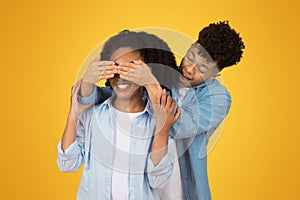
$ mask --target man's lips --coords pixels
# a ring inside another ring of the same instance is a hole
[[[183,77],[188,80],[193,80],[189,77],[188,76],[188,75],[183,72],[181,73],[182,77]]]

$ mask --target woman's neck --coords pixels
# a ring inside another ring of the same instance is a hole
[[[121,99],[117,97],[113,100],[112,105],[118,110],[124,112],[132,113],[141,112],[144,110],[145,106],[145,102],[142,98],[142,95],[135,95],[135,96],[129,99]]]

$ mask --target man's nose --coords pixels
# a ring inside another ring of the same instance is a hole
[[[187,72],[192,73],[193,71],[193,67],[194,69],[193,63],[186,59],[184,59],[182,63],[182,70],[184,68]]]
[[[184,70],[191,74],[194,72],[195,68],[192,64],[188,64],[190,65],[186,65],[184,68],[186,69]]]

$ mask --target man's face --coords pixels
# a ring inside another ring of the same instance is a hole
[[[215,62],[209,62],[207,58],[206,58],[201,55],[197,44],[193,44],[188,51],[182,60],[180,66],[180,70],[181,74],[179,78],[179,82],[180,86],[185,87],[192,87],[201,84],[206,81],[209,80],[213,79],[217,76],[219,75],[219,71]]]

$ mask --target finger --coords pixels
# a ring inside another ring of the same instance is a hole
[[[123,65],[119,64],[118,68],[119,70],[127,72],[132,70],[137,68],[136,67],[135,65]]]
[[[150,67],[145,63],[141,60],[137,60],[132,62],[136,65],[136,68],[140,67],[144,70],[150,70],[151,72],[151,67]]]
[[[123,68],[119,68],[117,71],[118,75],[119,74],[125,75],[129,73],[128,72],[131,70],[128,71],[127,69]]]
[[[82,79],[80,79],[80,80],[76,82],[72,88],[72,94],[76,92],[76,90],[77,92],[82,82]]]
[[[101,70],[96,73],[96,75],[100,76],[111,75],[111,74],[115,74],[119,71],[117,70],[114,69],[110,70]]]
[[[140,82],[142,81],[138,78],[140,77],[138,77],[133,74],[129,74],[131,73],[124,75],[120,74],[120,78],[131,82],[137,85],[142,86],[143,86],[143,82]]]
[[[101,59],[101,55],[99,54],[98,53],[94,60],[95,61],[100,61]]]
[[[117,74],[118,72],[118,70],[116,69],[106,69],[108,70],[98,69],[100,70],[91,72],[91,75],[95,77],[106,76],[111,76],[113,74]]]
[[[132,82],[134,83],[135,79],[133,77],[124,75],[120,75],[120,78],[127,81]]]
[[[136,68],[140,66],[136,64],[135,64],[133,60],[132,62],[129,62],[119,63],[119,66],[122,67]]]
[[[176,106],[176,102],[174,100],[173,101],[171,97],[170,107],[169,105],[170,111],[174,113],[174,110]]]
[[[127,73],[131,71],[130,69],[126,68],[121,68],[119,67],[117,71],[118,74],[126,75]]]
[[[156,101],[155,104],[158,104],[159,106],[161,97],[161,92],[158,92],[156,97]]]
[[[135,69],[126,70],[128,69],[123,70],[122,68],[121,68],[117,70],[117,73],[121,75],[128,76],[134,76],[135,72]]]
[[[115,68],[116,66],[115,67],[115,62],[111,61],[95,61],[90,64],[90,66],[95,68],[104,67],[104,68],[110,66],[110,68]]]
[[[121,70],[117,70],[117,74],[121,75],[126,76],[127,72]]]
[[[105,70],[116,70],[120,67],[116,66],[113,62],[112,64],[105,66],[104,67]]]
[[[71,102],[75,101],[73,102],[77,101],[77,98],[78,92],[80,88],[82,81],[83,80],[79,80],[79,82],[78,80],[72,88],[71,101]]]
[[[102,80],[113,78],[115,74],[111,74],[109,75],[99,76],[98,81],[98,82]]]
[[[145,63],[141,60],[135,60],[137,61],[132,61],[133,64],[135,64],[135,68],[139,68],[139,67],[143,69],[144,70],[150,70],[151,72],[151,67],[150,67]]]
[[[174,116],[175,120],[177,121],[181,113],[181,107],[177,107],[176,112]]]
[[[173,100],[172,99],[170,95],[168,94],[166,97],[166,103],[165,107],[167,108],[171,108],[171,104]],[[173,109],[174,111],[174,108]]]
[[[142,60],[136,60],[132,61],[134,64],[142,65],[145,64]]]
[[[161,97],[161,100],[160,105],[164,107],[165,107],[166,101],[166,96],[167,98],[165,89],[163,89]]]

